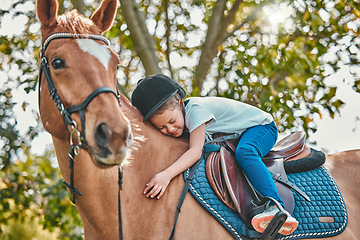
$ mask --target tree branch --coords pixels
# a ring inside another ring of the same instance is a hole
[[[202,51],[199,61],[199,63],[194,76],[193,85],[194,90],[198,89],[198,96],[201,90],[203,81],[206,76],[213,59],[216,56],[217,50],[216,42],[223,17],[224,10],[226,6],[226,0],[220,0],[215,3],[212,16],[209,21],[206,37],[201,49]]]
[[[228,26],[233,20],[240,5],[243,1],[241,0],[236,0],[234,4],[230,10],[227,16],[223,19],[221,29],[225,29],[226,30]]]
[[[198,89],[200,94],[202,84],[209,70],[213,60],[217,53],[218,47],[223,41],[225,33],[226,35],[228,25],[229,25],[235,16],[236,12],[237,11],[242,0],[236,0],[236,1],[230,10],[228,15],[225,19],[224,15],[224,11],[226,6],[226,1],[222,0],[216,2],[214,8],[213,13],[208,25],[208,29],[205,42],[202,46],[202,52],[200,57],[198,66],[195,73],[193,84],[193,89]]]
[[[71,0],[71,2],[73,6],[73,8],[77,9],[78,12],[83,15],[85,14],[85,5],[83,0]]]
[[[58,13],[59,15],[64,13],[65,12],[64,3],[63,5],[64,0],[59,0],[59,8]]]
[[[156,56],[156,52],[155,45],[154,41],[147,28],[145,24],[145,19],[143,15],[139,10],[134,0],[120,0],[122,13],[123,13],[126,23],[131,34],[130,36],[134,44],[134,46],[138,56],[139,56],[144,67],[147,75],[149,75],[162,72],[158,65],[159,62]]]
[[[224,41],[228,38],[234,35],[234,33],[240,29],[247,23],[251,21],[256,19],[258,12],[262,10],[263,6],[270,4],[276,0],[267,0],[269,1],[265,1],[258,5],[258,6],[246,19],[233,29],[233,31],[229,32],[223,40]]]
[[[227,38],[234,35],[235,31],[239,30],[246,23],[256,18],[257,14],[262,8],[265,5],[272,3],[275,0],[269,0],[261,3],[251,14],[248,18],[247,18],[231,32],[227,34],[227,29],[229,25],[234,19],[242,0],[236,0],[229,12],[228,16],[224,18],[223,14],[225,5],[224,1],[220,1],[216,2],[214,9],[213,14],[209,22],[209,26],[207,34],[206,39],[202,47],[202,53],[200,57],[198,67],[196,70],[193,83],[193,88],[198,90],[200,94],[203,82],[211,65],[213,60],[216,56],[218,48]]]
[[[170,53],[171,45],[169,37],[170,39],[171,28],[169,19],[168,14],[168,0],[164,0],[165,19],[166,29],[165,38],[166,36],[166,44],[167,48],[165,52],[168,64],[168,66],[171,76],[172,79],[174,79],[172,68],[170,60]]]

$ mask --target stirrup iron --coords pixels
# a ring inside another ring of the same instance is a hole
[[[279,212],[277,212],[271,221],[262,234],[260,238],[262,240],[271,240],[275,239],[275,238],[278,233],[278,232],[286,221],[288,217],[288,216],[285,210],[278,201],[274,200],[276,199],[265,197],[271,201],[276,205],[279,210]]]

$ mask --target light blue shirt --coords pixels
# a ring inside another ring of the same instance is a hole
[[[190,97],[185,109],[185,124],[189,130],[190,133],[202,124],[206,123],[206,127],[207,139],[210,140],[213,133],[237,133],[241,135],[248,128],[258,125],[265,125],[270,123],[274,120],[271,114],[265,112],[260,109],[245,103],[226,98],[216,97]]]

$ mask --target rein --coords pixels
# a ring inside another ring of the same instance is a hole
[[[68,156],[69,157],[70,179],[70,184],[65,181],[63,181],[73,195],[71,200],[75,205],[75,193],[80,196],[83,194],[75,188],[74,177],[74,172],[75,156],[80,155],[80,148],[86,149],[85,128],[85,111],[90,102],[101,93],[112,93],[117,98],[120,108],[120,95],[117,87],[115,92],[112,88],[106,87],[101,87],[95,90],[80,104],[66,108],[65,107],[59,95],[51,77],[48,60],[45,55],[46,50],[52,40],[61,39],[89,39],[102,41],[107,45],[109,45],[109,40],[103,36],[88,34],[55,33],[47,38],[42,45],[40,57],[41,57],[39,80],[39,107],[40,105],[40,97],[42,73],[44,73],[51,99],[54,101],[58,110],[62,116],[67,129],[69,130],[69,125],[72,130],[70,133],[70,144]],[[118,172],[119,170],[118,181],[119,188],[118,197],[119,229],[119,239],[123,239],[122,229],[121,206],[120,193],[122,186],[122,180],[123,174],[122,169],[119,165]],[[80,114],[80,118],[82,130],[81,133],[78,129],[77,123],[72,119],[71,114],[77,112]],[[77,144],[72,141],[76,134],[77,140]]]

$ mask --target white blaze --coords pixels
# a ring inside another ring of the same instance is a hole
[[[93,40],[89,39],[76,39],[77,42],[81,50],[90,54],[97,58],[100,62],[105,68],[107,71],[108,67],[109,61],[111,57],[110,51],[107,46],[103,45],[100,44]]]

